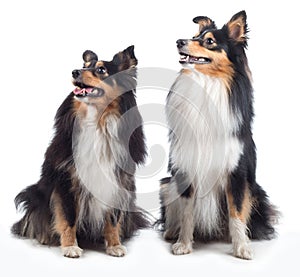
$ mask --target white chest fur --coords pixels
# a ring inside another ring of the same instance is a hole
[[[123,149],[118,141],[118,133],[117,131],[118,117],[114,115],[109,116],[106,121],[106,128],[101,128],[98,124],[98,112],[94,106],[89,104],[85,118],[78,118],[73,133],[73,151],[76,173],[82,187],[79,216],[79,224],[84,221],[90,224],[101,224],[107,210],[113,208],[120,208],[122,201],[121,197],[122,193],[119,192],[119,187],[115,172],[117,163],[120,159]]]
[[[204,233],[212,233],[215,226],[217,226],[218,214],[219,193],[226,184],[228,171],[229,173],[237,166],[240,156],[243,151],[243,145],[233,133],[239,128],[240,120],[239,115],[234,115],[231,110],[228,100],[228,92],[222,80],[204,75],[191,70],[191,74],[180,74],[171,88],[172,92],[169,97],[167,103],[166,111],[168,123],[172,132],[171,137],[170,158],[174,168],[184,171],[196,188],[196,196],[199,201],[196,201],[195,213],[196,223],[201,224]]]

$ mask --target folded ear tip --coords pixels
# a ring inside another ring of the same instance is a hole
[[[201,17],[202,16],[198,16],[193,18],[193,22],[197,24]]]
[[[205,16],[198,16],[193,18],[193,22],[197,24],[200,23],[198,22],[204,20],[207,21],[212,21],[212,20]]]
[[[92,60],[98,60],[98,57],[97,56],[93,51],[89,50],[85,50],[82,56],[82,57],[85,62],[88,62]]]
[[[82,56],[84,56],[88,54],[91,50],[86,50],[84,51]]]

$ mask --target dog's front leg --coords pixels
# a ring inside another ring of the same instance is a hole
[[[183,194],[175,201],[179,201],[180,211],[179,213],[180,217],[180,227],[179,236],[177,242],[172,245],[172,250],[173,254],[178,255],[187,254],[192,252],[193,235],[194,229],[194,197],[195,197],[193,192],[192,191],[189,195]]]
[[[113,212],[107,213],[105,220],[104,231],[104,235],[106,246],[106,253],[112,256],[120,257],[125,255],[126,253],[126,248],[121,244],[120,240],[121,226],[120,221],[121,217],[120,212],[119,210],[114,210]]]
[[[75,200],[73,194],[65,194],[64,199],[66,201],[63,201],[59,193],[54,193],[52,196],[52,203],[54,214],[54,226],[55,232],[59,234],[60,238],[60,243],[62,252],[65,257],[76,258],[80,257],[82,253],[82,249],[78,247],[76,236],[76,224],[77,216]]]
[[[227,189],[227,198],[229,214],[229,230],[232,240],[233,248],[233,252],[234,256],[244,259],[250,260],[253,256],[253,252],[249,245],[249,239],[247,235],[247,223],[251,215],[252,203],[251,197],[247,182],[242,174],[237,170],[231,174],[229,182]]]

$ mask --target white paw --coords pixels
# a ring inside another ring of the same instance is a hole
[[[77,246],[69,246],[65,247],[61,247],[63,255],[66,257],[73,258],[79,258],[82,254],[82,252],[83,250]]]
[[[126,248],[122,245],[118,245],[114,246],[110,246],[106,248],[106,252],[107,254],[112,256],[119,257],[125,256],[125,255],[127,252]]]
[[[192,243],[188,243],[186,244],[181,242],[177,242],[172,245],[172,251],[174,255],[180,255],[187,254],[192,252]]]
[[[244,243],[246,244],[234,245],[233,252],[234,256],[242,259],[251,260],[253,257],[253,252],[249,245],[250,244]]]

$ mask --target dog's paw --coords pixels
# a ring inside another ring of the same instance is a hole
[[[249,260],[253,259],[253,252],[251,248],[248,243],[243,243],[245,244],[235,245],[234,244],[233,250],[233,254],[234,256],[242,259]]]
[[[122,245],[116,245],[114,246],[110,246],[106,248],[106,252],[107,254],[112,256],[119,257],[125,256],[127,252],[126,248]]]
[[[82,254],[82,252],[83,250],[77,246],[69,246],[65,247],[61,247],[63,255],[66,257],[73,258],[79,258]]]
[[[192,243],[187,243],[177,242],[172,245],[172,251],[174,255],[179,255],[188,254],[192,252]]]

